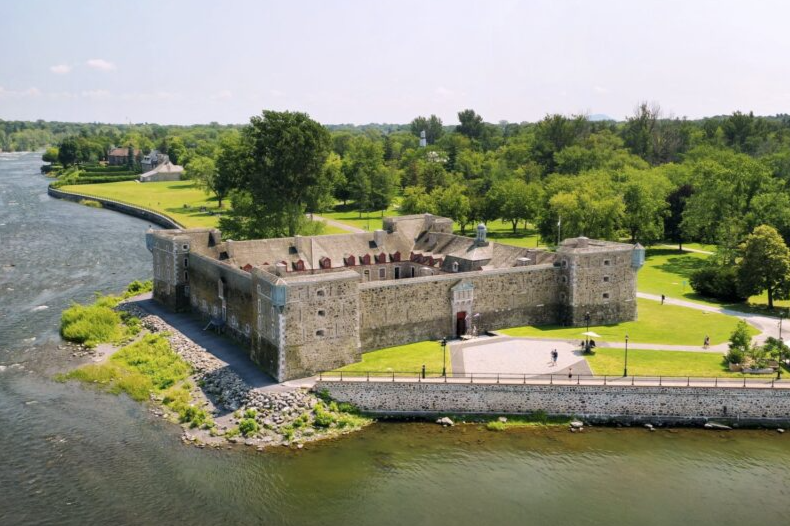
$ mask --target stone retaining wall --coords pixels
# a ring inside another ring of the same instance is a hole
[[[641,421],[689,424],[705,422],[709,419],[749,423],[785,423],[790,421],[790,391],[783,389],[692,387],[514,385],[492,384],[460,384],[395,382],[318,381],[315,387],[317,391],[327,390],[334,400],[353,403],[363,411],[377,414],[526,414],[543,411],[548,414],[582,418],[598,422],[626,422]]]
[[[81,200],[90,200],[100,202],[104,208],[140,218],[167,229],[180,229],[184,227],[174,220],[160,213],[133,205],[91,195],[67,192],[50,186],[48,188],[48,194],[52,197],[79,203]]]

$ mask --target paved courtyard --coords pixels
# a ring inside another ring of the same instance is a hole
[[[454,374],[487,373],[532,374],[568,374],[570,368],[573,374],[591,375],[592,371],[576,345],[565,342],[500,336],[463,342],[452,342],[451,347],[452,370]],[[556,366],[552,364],[550,352],[556,348],[559,354]]]

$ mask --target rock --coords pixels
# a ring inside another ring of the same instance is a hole
[[[575,428],[578,429],[583,428],[583,424],[581,421],[575,420],[573,421],[571,421],[570,424],[571,428]]]
[[[500,416],[498,419],[498,421],[502,423],[506,423],[507,422],[507,418],[503,416]]]
[[[653,430],[654,428],[652,424],[648,423],[644,424],[644,426],[646,429]]]
[[[782,428],[777,428],[777,432],[781,434],[785,432],[786,431]]]
[[[454,422],[448,417],[442,417],[437,420],[437,424],[439,424],[445,426],[453,426]]]
[[[710,422],[704,424],[704,428],[706,429],[717,430],[730,430],[733,428],[731,427],[726,425]]]

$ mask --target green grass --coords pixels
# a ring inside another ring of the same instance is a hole
[[[537,231],[533,228],[523,228],[523,223],[520,223],[514,235],[511,222],[499,220],[488,221],[487,228],[487,237],[493,241],[504,244],[528,248],[536,248],[546,246],[539,243],[539,237]],[[476,224],[472,224],[467,226],[465,235],[473,238],[476,234]],[[460,230],[456,228],[455,233],[460,235]]]
[[[765,312],[767,304],[767,293],[752,297],[745,303],[736,303],[724,302],[696,294],[690,285],[690,276],[696,270],[702,267],[710,256],[705,254],[686,252],[680,252],[676,249],[658,248],[649,248],[646,253],[646,261],[644,267],[638,272],[638,288],[639,292],[661,295],[707,305],[726,308],[746,312]],[[775,301],[776,306],[786,308],[790,307],[790,300]],[[704,249],[711,248],[715,249],[715,245],[702,245],[696,244]]]
[[[674,345],[688,345],[701,346],[704,336],[708,335],[714,345],[728,340],[738,321],[735,317],[688,308],[669,305],[662,305],[658,302],[639,299],[638,304],[638,321],[598,326],[590,326],[590,330],[602,335],[596,340],[605,341],[622,342],[627,333],[632,343],[650,343]],[[528,326],[506,329],[498,332],[513,336],[573,339],[583,340],[581,333],[586,331],[585,327],[565,327],[550,325],[548,326]],[[750,334],[757,334],[757,330],[749,325]]]
[[[139,401],[147,400],[151,393],[162,392],[185,380],[191,372],[191,367],[174,352],[162,334],[148,334],[138,341],[123,348],[110,357],[107,362],[100,364],[90,364],[60,376],[59,379],[67,380],[72,379],[96,385],[115,394],[125,392],[132,398]]]
[[[360,212],[353,209],[351,204],[346,205],[338,204],[333,211],[321,212],[319,215],[351,226],[365,230],[373,231],[382,227],[382,223],[383,217],[400,215],[397,210],[397,205],[394,204],[386,210],[382,210],[369,212]]]
[[[673,351],[630,349],[628,355],[628,375],[645,376],[682,376],[709,377],[715,376],[734,377],[765,377],[765,375],[745,375],[730,371],[726,365],[721,354]],[[601,375],[617,376],[622,375],[624,368],[624,349],[599,348],[593,355],[586,358],[594,374]]]
[[[114,183],[65,186],[63,190],[112,199],[150,208],[163,212],[186,227],[217,227],[219,215],[209,215],[207,211],[218,212],[216,197],[211,197],[195,185],[193,181],[180,181],[141,183],[134,181],[127,181]],[[206,207],[207,212],[201,212],[200,207]]]
[[[362,361],[357,363],[348,365],[337,370],[347,372],[410,372],[417,373],[421,371],[423,363],[426,367],[426,374],[442,374],[443,360],[442,346],[436,341],[424,341],[416,343],[382,349],[362,354]],[[447,368],[450,369],[449,347],[447,353]]]

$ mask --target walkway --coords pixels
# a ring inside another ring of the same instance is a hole
[[[577,345],[566,341],[539,340],[504,336],[463,341],[450,342],[451,371],[455,375],[472,374],[479,375],[488,373],[505,372],[518,375],[547,374],[558,374],[567,375],[570,371],[574,374],[591,375],[592,371]],[[558,352],[558,360],[556,365],[552,363],[551,353],[555,348]]]
[[[366,230],[359,228],[328,218],[326,218],[317,214],[310,214],[313,220],[322,221],[329,225],[346,231],[352,233],[365,233]]]
[[[713,255],[714,253],[715,252],[698,249],[687,248],[683,248],[682,251],[685,252],[689,252],[709,255]],[[672,248],[677,250],[677,245],[661,244],[660,247],[667,248]]]

